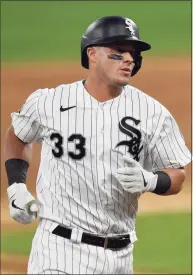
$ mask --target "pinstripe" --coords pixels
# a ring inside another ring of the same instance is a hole
[[[118,99],[117,112],[118,121],[120,121],[119,112],[120,103],[121,96],[121,94]],[[120,194],[118,191],[118,198],[117,196],[118,202],[118,207],[120,210]],[[118,170],[119,158],[119,154],[117,154],[117,168]],[[118,140],[120,140],[120,133],[118,130]],[[120,224],[121,218],[121,212],[120,215],[119,219],[120,219],[118,222],[118,224]],[[117,183],[117,190],[119,190],[118,184],[119,186],[118,180]],[[115,203],[114,205],[114,216],[116,211],[115,208]]]
[[[98,250],[97,246],[95,246],[96,250],[96,262],[95,269],[93,266],[93,274],[95,274],[97,269],[98,258],[99,258]]]
[[[114,101],[114,100],[113,98],[110,108],[110,143],[111,147],[109,148],[112,148],[112,108]],[[112,178],[112,164],[111,166],[112,160],[112,150],[109,151],[110,155],[110,164],[111,178],[111,196],[113,199],[112,192],[112,185],[113,187]]]
[[[126,118],[127,114],[127,109],[126,105],[127,101],[127,97],[125,87],[123,88],[124,90],[124,95],[125,107],[124,105],[125,109],[124,115]],[[126,204],[126,196],[124,196],[123,203],[124,208],[123,206],[123,208],[124,210],[122,214],[123,214],[125,219],[127,219],[126,214],[125,208]],[[125,156],[127,152],[127,147],[125,145]],[[128,140],[128,136],[126,134],[125,136],[125,140]]]
[[[181,151],[181,152],[185,157],[186,158],[190,159],[188,158],[190,157],[186,155],[182,149],[178,141],[178,137],[177,139],[176,134],[173,127],[174,127],[173,124],[174,124],[171,117],[170,116],[171,127],[173,134],[172,136],[175,137],[176,144],[179,146],[175,148],[180,150],[179,151]],[[178,152],[178,150],[176,151]]]
[[[132,266],[131,258],[132,254],[129,254],[128,257],[128,262],[127,273],[127,275],[129,271],[130,272],[130,271],[132,267],[131,264]],[[130,273],[129,273],[129,274],[130,274]]]
[[[146,137],[147,139],[148,128],[147,123],[148,125],[149,111],[148,105],[147,98],[145,95],[146,107],[147,111],[146,122]],[[140,121],[142,121],[141,112],[140,113]],[[140,130],[141,128],[141,122],[140,124]],[[139,101],[140,101],[140,97],[139,96]],[[139,95],[139,93],[137,94]],[[140,109],[141,111],[141,108]]]
[[[81,196],[80,183],[79,174],[77,168],[77,162],[75,159],[76,171],[77,171],[78,185],[79,191],[80,203],[81,205]],[[79,210],[78,204],[76,204],[77,206],[77,210],[79,222],[79,223],[82,228]],[[75,125],[75,134],[77,131],[76,132],[77,124],[77,109],[76,107],[75,115],[75,122],[76,120]],[[76,84],[76,105],[77,107],[77,92],[78,84]],[[84,210],[86,218],[86,221],[87,219],[86,212],[84,208]],[[87,223],[89,229],[89,225],[87,220]]]
[[[153,134],[152,135],[151,140],[150,138],[149,142],[150,144],[153,139],[157,131],[161,117],[162,117],[162,113],[163,113],[162,109],[160,106],[161,111],[158,119],[156,128]]]
[[[31,256],[30,254],[31,258],[31,262],[28,263],[29,268],[31,269],[31,265],[35,265],[34,266],[32,270],[34,271],[36,267],[37,261],[38,253],[37,249],[35,252],[34,249],[35,248],[36,248],[39,238],[39,235],[37,235],[35,240],[37,241],[33,243],[32,247]]]
[[[64,94],[64,90],[63,87],[61,92],[60,107],[62,104]],[[67,178],[63,177],[63,181],[64,183],[63,187],[65,188],[65,192],[67,195],[66,187],[66,179]],[[63,172],[64,170],[64,174],[65,176],[65,171],[66,169],[65,164],[66,163],[62,162]],[[61,111],[60,113],[60,129],[62,132],[62,124],[61,115]],[[64,188],[61,188],[62,194],[62,205],[64,205],[63,189]],[[70,199],[69,195],[68,195],[68,199],[69,207],[70,209]],[[62,219],[64,224],[65,224],[65,221],[66,220]],[[65,208],[66,210],[67,206],[65,206]],[[70,225],[71,227],[71,223],[70,221]],[[64,248],[65,250],[65,247]]]
[[[44,109],[45,119],[46,127],[49,127],[46,113],[46,101],[47,97],[45,97],[43,107],[44,105]]]
[[[25,140],[29,133],[30,133],[31,129],[32,128],[35,123],[36,125],[37,120],[35,120],[30,123],[31,127],[29,127],[29,129],[27,133],[26,134],[23,139]],[[38,126],[38,131],[40,127],[41,126]],[[34,135],[35,136],[37,132],[37,130]],[[32,139],[33,141],[33,138]]]
[[[49,270],[51,270],[51,263],[52,259],[51,254],[50,242],[49,237],[50,239],[50,232],[48,235],[48,248],[49,262]],[[49,232],[51,228],[51,227],[53,223],[54,222],[50,222],[50,227],[48,222],[47,229]]]
[[[81,202],[81,192],[80,187],[79,174],[77,168],[77,163],[75,160],[77,173],[78,179],[79,188],[80,198],[80,204]],[[85,209],[83,207],[83,209],[85,213],[85,217],[89,231],[90,231],[90,228],[87,216],[87,213]],[[76,107],[77,105],[77,101],[78,103],[77,99],[78,85],[77,83],[76,92]],[[82,126],[83,130],[83,135],[84,133],[84,114],[85,110],[84,108],[83,115],[83,128]],[[77,107],[76,110],[76,116],[75,114],[76,120],[76,124],[74,125],[77,125],[77,120],[78,122],[77,117]],[[88,195],[88,188],[86,188],[87,193]],[[78,206],[77,204],[77,208],[79,212]],[[80,220],[80,226],[81,224],[81,218]],[[75,133],[77,132],[75,128]],[[84,172],[85,174],[85,170],[84,168]],[[87,200],[88,202],[88,198],[87,196]]]
[[[102,133],[103,137],[103,154],[102,152],[103,156],[102,154],[103,162],[103,169],[104,181],[103,179],[104,185],[104,189],[106,196],[106,204],[108,207],[108,193],[107,195],[108,190],[108,188],[106,192],[106,186],[105,173],[104,158],[105,143],[104,138],[105,127],[105,123],[104,110],[106,102],[104,102],[102,110],[103,120],[103,126],[102,124],[103,130],[103,135]],[[107,233],[109,230],[110,224],[108,221],[108,226],[106,230]]]
[[[89,199],[88,189],[86,181],[86,171],[85,164],[85,160],[83,157],[83,163],[84,177],[84,181],[87,193],[86,191],[86,195],[87,194],[86,200],[88,203],[88,207],[90,214],[92,211],[90,207],[90,204],[91,206]],[[82,89],[82,95],[84,107],[83,108],[83,136],[85,136],[85,122],[84,124],[85,116],[85,96],[84,89]],[[89,230],[90,230],[89,222],[87,217],[87,213],[85,209],[85,213],[86,217]],[[96,226],[95,220],[93,215],[92,214],[93,222],[95,224],[95,228]],[[90,149],[91,151],[91,147],[90,145]],[[92,114],[92,109],[91,112]],[[91,122],[92,124],[92,119]]]
[[[73,262],[74,257],[73,256],[74,244],[72,242],[72,274],[74,274],[73,269],[73,265],[74,267]]]
[[[43,253],[42,254],[42,256],[40,252],[40,255],[38,251],[39,256],[38,259],[39,259],[39,263],[40,263],[41,255],[42,257],[42,267],[40,267],[40,271],[41,269],[43,272],[44,268],[44,259],[45,261]],[[43,241],[44,235],[42,235],[41,238],[41,244],[42,252],[44,251]],[[45,227],[46,222],[45,220],[43,225],[43,221],[42,224],[43,230],[45,230],[46,225]]]
[[[54,113],[54,109],[53,111],[54,108],[53,107],[55,95],[56,91],[55,93],[55,89],[54,89],[52,103],[52,112],[53,126],[53,130],[54,128],[54,116],[55,118]]]
[[[180,165],[180,164],[177,159],[175,154],[172,148],[171,142],[169,138],[168,137],[165,127],[163,125],[163,129],[166,135],[167,141],[168,139],[168,144],[169,144],[174,157],[177,163]],[[165,148],[163,140],[161,139],[162,144],[166,152],[167,153],[167,149]],[[168,160],[169,160],[169,156],[167,154]],[[180,158],[180,155],[179,156]]]
[[[55,192],[55,194],[58,194],[57,189],[58,186],[56,178],[56,172],[57,174],[58,169],[54,168],[58,166],[58,159],[56,162],[56,166],[54,166],[53,170],[53,180]],[[59,202],[57,199],[55,205],[56,205],[55,209],[56,211],[55,210],[55,214],[57,210],[57,214],[55,215],[60,216],[59,206]],[[59,178],[60,176],[60,172],[58,176]],[[61,192],[61,188],[59,188],[60,190],[60,194]],[[54,171],[55,171],[56,171],[55,174]]]
[[[131,89],[131,115],[133,118],[133,89]],[[129,201],[128,206],[128,213],[130,213],[130,208],[132,205],[132,195],[129,194],[130,203]],[[133,229],[132,228],[132,225],[130,220],[128,220],[129,228]]]
[[[172,152],[177,163],[180,165],[180,164],[177,159],[176,155],[172,147],[172,143],[173,144],[175,148],[175,145],[172,138],[170,140],[169,138],[165,128],[163,124],[163,129],[166,135],[164,136],[166,136],[168,140],[168,145],[169,143]],[[176,153],[177,153],[179,158],[182,159],[182,161],[184,161],[183,158],[181,158],[181,156],[178,151],[177,149]]]
[[[105,252],[105,253],[107,257],[107,274],[110,274],[110,268],[109,263],[111,259],[109,259],[109,257],[106,251]]]
[[[125,94],[124,93],[125,101],[125,111],[124,115],[126,118],[127,114],[127,95],[125,90],[125,86],[124,88]],[[127,151],[127,148],[125,145],[125,155]],[[127,135],[125,136],[126,140],[128,140],[128,136]]]
[[[105,274],[104,269],[105,269],[105,265],[107,261],[107,257],[106,253],[107,255],[106,250],[104,250],[105,258],[102,270],[100,274]]]
[[[115,264],[116,262],[116,267],[114,271],[114,274],[118,274],[118,251],[114,250],[114,253],[116,253]]]
[[[68,158],[68,164],[70,171],[70,179],[71,183],[72,193],[73,195],[72,180],[71,171],[71,167],[69,163],[69,156]],[[71,200],[69,196],[69,208],[70,208],[69,210],[71,214],[72,218],[72,222],[73,222],[73,218],[74,219],[72,214],[71,207]],[[67,132],[67,136],[69,136],[69,127],[70,123],[69,118],[69,113],[67,114],[68,116],[68,123]],[[68,95],[68,105],[66,106],[69,106],[70,96],[71,86],[69,86]],[[69,144],[68,142],[67,144],[68,152],[69,150],[68,146]]]
[[[61,185],[58,184],[60,189],[60,193],[62,201],[62,205],[64,205],[64,200],[62,190]],[[60,107],[62,104],[62,97],[63,87],[60,92],[60,97],[59,101],[60,103]],[[62,132],[61,121],[61,111],[60,113],[60,117],[59,115],[60,124],[59,122],[60,126],[60,134]],[[60,171],[58,174],[59,180],[58,179],[59,183],[61,181],[60,176]],[[57,171],[59,171],[59,167],[58,160],[57,161]],[[58,200],[58,204],[59,206],[59,202]],[[63,219],[61,216],[62,220],[63,220]],[[60,211],[59,212],[60,214]]]
[[[40,182],[42,175],[41,173],[40,175],[38,175],[36,187],[37,187]]]
[[[151,151],[148,156],[150,156],[152,165],[152,167],[156,166],[159,171],[159,166],[153,158]]]
[[[113,137],[112,128],[113,120],[112,109],[114,101],[114,98],[111,103],[110,110],[110,123],[111,121],[110,128],[110,139],[111,149],[112,147],[112,135]],[[110,163],[111,179],[111,196],[113,200],[112,188],[113,186],[112,175],[112,150],[110,150]],[[116,214],[116,213],[114,209],[114,214],[115,218],[117,220],[117,224],[119,221]],[[115,202],[114,204],[114,208],[115,210],[116,205],[115,207]]]
[[[38,99],[36,105],[36,109],[39,120],[41,125],[42,125],[42,121],[39,110],[39,104],[41,96],[42,96],[42,91],[41,94]]]
[[[162,163],[162,165],[165,169],[165,166],[163,162],[162,157],[160,155],[159,150],[156,144],[155,149],[157,150],[157,154],[161,163]]]
[[[131,203],[133,210],[131,213],[133,214],[131,214],[133,217],[136,212],[136,210],[137,210],[135,205],[134,204],[136,201],[137,203],[137,199],[139,195],[140,194],[134,194],[134,195],[131,199]],[[139,120],[142,121],[141,112],[141,104],[140,99],[139,92],[137,92],[138,97],[139,115]],[[148,107],[147,107],[147,111],[146,124],[146,135],[147,133],[147,125],[148,111]],[[140,124],[139,122],[140,132],[142,132],[141,126],[141,122]],[[133,107],[132,109],[132,118],[133,116]],[[132,102],[132,107],[133,105],[133,100]],[[133,198],[134,203],[132,201]],[[145,105],[147,106],[148,106],[149,105]],[[147,104],[147,100],[146,103]]]
[[[108,217],[107,219],[106,213],[102,205],[102,201],[101,199],[99,186],[98,171],[98,158],[97,154],[98,150],[97,144],[98,146],[97,142],[97,138],[96,140],[96,144],[95,153],[96,157],[97,155],[96,160],[96,171],[97,169],[96,174],[96,180],[97,186],[99,197],[100,204],[104,212],[105,217],[106,215],[107,221],[108,223]],[[98,110],[97,108],[96,123],[96,134],[98,133],[98,129],[97,122],[98,118],[97,120],[98,114]],[[102,227],[101,231],[104,232],[104,230]],[[98,102],[98,106],[99,108],[99,104]],[[100,215],[99,218],[100,220]],[[102,226],[102,221],[101,224]]]
[[[91,246],[87,245],[87,250],[89,251],[88,254],[88,258],[87,256],[88,260],[86,267],[86,271],[85,274],[89,274],[88,271],[88,269],[90,265],[89,266],[90,254],[90,247]],[[82,252],[82,249],[81,250]]]
[[[66,250],[66,245],[64,241],[64,264],[65,262],[64,267],[64,272],[66,269],[67,263],[66,259],[66,255],[68,252]]]
[[[49,183],[49,190],[51,190],[52,183],[52,179],[53,173],[52,174],[53,168],[52,166],[51,168],[51,164],[54,157],[53,158],[53,154],[51,154],[51,157],[48,163],[48,169],[51,173]],[[53,200],[53,194],[51,191],[51,196],[52,200],[51,201],[52,213],[54,213]]]
[[[36,100],[35,103],[32,103],[28,109],[26,110],[24,114],[22,112],[22,116],[24,116],[25,118],[25,116],[29,111],[33,105],[36,104]],[[30,99],[24,104],[25,108],[27,107],[27,106],[31,101],[36,99],[37,98],[39,97],[37,96],[35,97],[34,97]],[[15,123],[16,119],[17,121],[19,117],[17,117],[17,118],[12,120],[12,123]],[[22,122],[21,120],[20,123]]]
[[[30,109],[34,110],[31,108],[35,106],[33,105],[36,105],[36,102],[34,102],[34,104],[33,102],[27,110],[26,110],[24,114],[22,114],[23,117],[15,127],[17,127],[23,122],[26,117],[27,114],[30,114],[30,118],[29,116],[30,119],[31,115]],[[18,115],[18,118],[12,121],[14,124],[16,121],[19,117]]]
[[[57,270],[59,270],[58,260],[60,257],[58,246],[57,241],[57,236],[55,236],[56,252],[56,258]]]
[[[99,220],[101,224],[101,229],[102,227],[102,222],[100,218],[100,213],[99,215],[97,204],[98,206],[98,202],[95,190],[94,182],[95,182],[93,171],[94,171],[93,167],[92,156],[92,150],[91,141],[93,137],[93,133],[92,118],[93,111],[94,107],[93,109],[92,99],[90,95],[91,112],[91,131],[90,146],[90,155],[91,171],[92,176],[93,190],[94,194],[96,203],[95,206],[96,204],[96,211],[98,215],[98,220]],[[98,233],[98,230],[97,231]]]
[[[82,247],[80,245],[80,251],[79,256],[80,254],[79,267],[79,273],[77,274],[81,274],[81,261],[82,263],[81,259],[82,251]],[[87,272],[86,273],[87,275]]]
[[[35,109],[31,114],[24,126],[20,131],[18,134],[19,135],[25,128],[28,123],[29,123],[30,119],[35,112]],[[15,127],[15,129],[16,131],[20,123]]]
[[[122,264],[122,267],[124,267],[123,272],[122,270],[123,274],[128,274],[127,269],[127,263],[128,257],[124,257],[124,264]],[[130,265],[130,261],[128,261],[128,265]]]
[[[36,140],[36,138],[39,133],[39,131],[41,127],[41,125],[39,125],[39,126],[33,137],[32,137],[28,143],[32,143],[33,140]],[[25,141],[26,139],[26,138],[28,135],[30,131],[29,129],[29,131],[24,138]]]
[[[112,251],[113,264],[113,268],[110,270],[112,270],[112,274],[116,274],[115,271],[115,264],[114,255],[114,251]]]

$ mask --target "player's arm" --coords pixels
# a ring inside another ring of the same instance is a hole
[[[30,164],[32,157],[32,144],[29,144],[25,143],[21,140],[15,135],[13,126],[11,125],[8,129],[6,134],[4,146],[5,166],[7,174],[8,181],[8,185],[10,186],[16,182],[17,183],[22,183],[26,184],[26,180],[28,168]]]
[[[13,126],[11,125],[8,129],[6,133],[4,147],[5,162],[6,161],[10,159],[21,159],[25,161],[29,164],[31,163],[32,157],[32,144],[30,144],[26,143],[21,140],[15,135]]]
[[[157,134],[157,138],[152,145],[149,151],[149,159],[144,159],[144,164],[149,163],[153,164],[147,171],[146,167],[142,167],[139,162],[136,161],[128,154],[122,157],[128,166],[117,169],[117,179],[122,185],[124,189],[131,193],[137,193],[152,192],[158,195],[166,196],[167,195],[172,195],[176,194],[180,192],[183,186],[183,182],[185,181],[185,172],[184,168],[187,164],[191,162],[191,155],[188,149],[185,144],[184,139],[175,120],[167,110],[166,113],[166,117],[160,130]],[[148,171],[151,169],[153,171]]]
[[[185,181],[186,174],[185,172],[185,168],[181,167],[182,168],[168,168],[163,170],[163,172],[164,172],[168,175],[170,183],[168,186],[168,191],[166,191],[166,193],[160,195],[166,196],[169,195],[173,195],[177,194],[182,190],[184,181]],[[171,183],[171,187],[170,185]]]
[[[24,105],[20,111],[12,114],[12,125],[8,129],[6,134],[4,146],[5,164],[8,182],[8,186],[7,190],[9,201],[10,214],[12,218],[21,223],[27,224],[32,222],[36,218],[37,206],[35,198],[31,194],[28,190],[26,184],[27,175],[28,169],[32,159],[32,143],[42,139],[42,129],[38,115],[37,110],[37,104],[40,94],[36,92],[29,97]]]

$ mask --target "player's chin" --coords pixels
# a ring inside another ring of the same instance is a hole
[[[131,76],[127,77],[120,77],[116,79],[117,85],[122,86],[128,85],[128,84],[130,77]]]

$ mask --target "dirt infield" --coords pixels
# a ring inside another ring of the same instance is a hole
[[[173,59],[165,58],[146,58],[144,62],[144,67],[131,81],[131,85],[135,86],[152,96],[166,106],[176,119],[185,138],[188,147],[191,148],[191,58],[177,58]],[[31,64],[6,66],[1,68],[1,115],[2,119],[1,124],[1,145],[3,145],[6,130],[10,122],[10,113],[19,109],[28,95],[33,91],[39,88],[55,87],[63,83],[73,82],[86,76],[86,71],[78,65],[74,63],[65,64]],[[190,210],[191,204],[190,183],[191,179],[190,174],[190,164],[187,168],[187,174],[186,187],[179,195],[166,198],[160,197],[150,194],[146,194],[140,199],[139,212],[147,211]],[[7,207],[6,192],[7,187],[4,166],[3,156],[1,156],[1,200],[2,230],[12,227],[12,222],[8,215]],[[25,272],[27,260],[26,258],[15,258],[2,255],[1,274],[13,274]],[[34,183],[36,178],[39,161],[40,146],[35,144],[33,162],[29,170],[28,182],[30,191],[35,192]]]

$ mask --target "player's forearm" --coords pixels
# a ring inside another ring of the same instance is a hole
[[[168,168],[163,171],[167,173],[171,180],[171,186],[168,191],[164,194],[161,195],[163,196],[174,195],[179,193],[182,189],[184,180],[185,180],[185,171],[184,169]]]
[[[14,130],[12,126],[10,126],[6,134],[4,146],[4,151],[5,161],[7,161],[9,159],[20,159],[24,160],[29,164],[30,164],[32,157],[32,144],[27,144],[18,139],[14,132]]]

